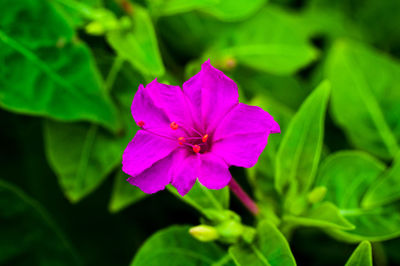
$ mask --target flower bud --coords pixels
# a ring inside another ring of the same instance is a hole
[[[221,237],[221,241],[228,243],[234,243],[238,241],[238,240],[242,235],[244,228],[244,227],[240,222],[233,220],[228,220],[216,226],[216,228],[218,232]]]
[[[105,30],[103,26],[100,22],[96,21],[92,21],[92,22],[87,25],[86,25],[85,29],[88,34],[93,35],[103,35],[105,32]]]
[[[314,188],[308,195],[307,197],[309,202],[312,203],[317,203],[321,201],[322,201],[326,194],[327,190],[327,188],[323,186],[319,186],[319,187]]]
[[[233,57],[227,57],[226,59],[225,57],[224,63],[225,69],[231,70],[233,69],[237,66],[237,62],[235,58]]]
[[[189,233],[195,238],[200,241],[205,242],[213,241],[219,238],[219,234],[215,228],[211,226],[205,225],[198,225],[200,226],[196,226],[189,229]]]
[[[224,211],[212,209],[206,209],[205,212],[206,218],[214,224],[221,223],[228,220],[234,220],[240,222],[241,220],[240,216],[235,213],[235,212],[228,210],[222,210]]]
[[[244,227],[243,233],[242,235],[242,239],[247,243],[252,243],[256,235],[256,231],[253,227],[245,226]]]

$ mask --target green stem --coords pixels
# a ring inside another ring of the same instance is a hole
[[[117,57],[114,61],[108,74],[105,81],[105,87],[107,92],[110,92],[112,88],[118,74],[125,60],[123,58],[119,57]]]

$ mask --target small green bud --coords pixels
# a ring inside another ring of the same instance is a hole
[[[323,200],[326,194],[327,190],[328,189],[324,186],[321,186],[314,188],[308,195],[307,197],[309,202],[312,203],[317,203]]]
[[[230,70],[234,69],[237,65],[237,60],[233,57],[226,57],[224,60],[224,65],[225,69]]]
[[[219,234],[215,228],[211,226],[205,225],[199,225],[189,229],[189,233],[195,238],[200,241],[205,242],[213,241],[219,238]]]
[[[289,211],[291,214],[298,215],[302,214],[305,210],[307,206],[307,202],[305,198],[306,197],[295,197],[297,198],[293,198],[289,203]]]
[[[132,22],[130,18],[126,16],[124,16],[120,18],[119,23],[120,27],[123,29],[128,29],[132,26]]]
[[[240,237],[241,237],[243,233],[244,227],[240,222],[233,220],[228,220],[216,226],[216,228],[218,232],[221,237],[221,241],[228,243],[233,243],[237,242]]]
[[[97,21],[94,21],[86,25],[85,29],[88,34],[93,35],[103,35],[105,32],[105,30],[102,24],[103,23],[101,23]]]
[[[242,239],[247,243],[252,243],[256,235],[256,231],[253,227],[245,226],[244,227],[243,233],[242,235]]]

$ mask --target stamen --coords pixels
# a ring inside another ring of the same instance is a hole
[[[142,129],[145,131],[156,136],[160,137],[176,142],[176,138],[174,138],[167,136],[162,135],[151,131],[147,129]]]
[[[208,138],[208,134],[206,134],[202,137],[202,141],[203,143],[207,142]]]
[[[178,140],[180,145],[183,145],[185,141],[186,141],[184,137],[179,137]]]
[[[136,124],[141,128],[146,124],[142,121],[140,121]]]
[[[201,149],[202,148],[198,145],[195,145],[193,146],[193,150],[195,153],[199,153]]]
[[[187,130],[195,132],[197,134],[201,137],[202,135],[200,132],[195,129],[191,127],[189,127],[185,125],[180,123],[180,126],[186,130],[189,131]]]
[[[179,126],[178,125],[176,122],[171,122],[170,127],[172,127],[170,128],[174,130],[178,129]]]

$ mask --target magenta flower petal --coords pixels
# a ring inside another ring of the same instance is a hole
[[[200,155],[200,161],[201,159],[200,165],[199,174],[198,178],[200,183],[204,186],[210,189],[221,189],[225,187],[230,181],[232,177],[229,171],[228,165],[219,157],[211,153],[210,153]]]
[[[153,164],[169,155],[170,153],[178,147],[178,144],[172,141],[169,141],[157,136],[153,136],[145,131],[141,130],[136,133],[136,134],[132,141],[128,145],[123,154],[122,165],[123,165],[122,170],[129,175],[134,176],[139,174],[145,170],[153,165]]]
[[[128,182],[140,188],[144,192],[150,194],[155,193],[166,188],[164,187],[169,184],[172,178],[171,174],[170,167],[173,162],[173,155],[168,155],[168,156],[156,162],[152,167],[147,169],[140,174],[127,179]]]
[[[215,131],[213,141],[212,152],[220,156],[230,165],[245,167],[251,167],[255,165],[259,156],[266,146],[269,134],[280,132],[279,125],[274,121],[273,117],[259,107],[246,105],[246,104],[241,103],[228,114],[227,114]]]
[[[238,88],[234,81],[233,81],[222,72],[211,65],[209,60],[202,64],[201,71],[183,84],[183,90],[192,104],[193,114],[197,114],[197,123],[201,126],[203,130],[211,131],[223,117],[227,113],[238,104]]]
[[[171,184],[177,189],[178,193],[182,196],[186,195],[194,185],[198,175],[199,165],[200,162],[198,156],[191,154],[185,149],[178,149],[174,154],[174,163],[172,167],[172,171],[173,178]]]
[[[184,122],[190,125],[192,125],[190,110],[187,106],[188,104],[183,93],[183,92],[179,86],[174,86],[158,83],[157,80],[154,80],[146,86],[140,85],[138,90],[133,100],[131,109],[134,120],[139,126],[146,129],[155,130],[163,135],[172,133],[169,126],[171,122]]]
[[[169,119],[169,122],[175,121],[178,122],[187,122],[191,120],[190,108],[188,108],[188,104],[185,98],[184,94],[182,90],[179,86],[175,86],[158,83],[156,79],[150,83],[146,86],[146,90],[149,96],[152,100],[155,106],[164,111],[164,112]]]
[[[161,126],[159,125],[164,125],[166,129],[168,124],[171,122],[163,110],[156,106],[153,101],[146,89],[141,85],[140,85],[134,97],[131,108],[132,115],[136,123],[142,127],[143,125],[147,128],[156,128]]]

